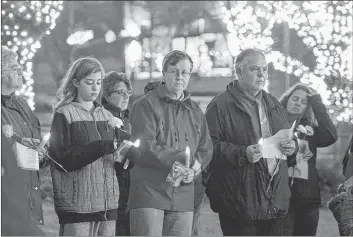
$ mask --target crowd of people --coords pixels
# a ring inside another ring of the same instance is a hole
[[[134,103],[130,110],[128,106],[133,87],[125,74],[113,71],[106,73],[101,63],[93,57],[83,57],[72,63],[62,80],[53,109],[49,143],[43,146],[39,121],[24,99],[14,93],[22,86],[22,71],[17,61],[17,54],[2,45],[2,89],[1,94],[2,124],[3,149],[7,150],[6,156],[1,158],[14,162],[2,162],[2,185],[15,168],[23,177],[24,183],[15,187],[7,186],[9,190],[23,188],[22,202],[26,199],[29,226],[24,225],[11,228],[15,221],[2,222],[3,234],[9,235],[41,233],[33,221],[40,225],[44,223],[41,201],[39,169],[50,165],[53,186],[55,211],[58,216],[61,236],[75,236],[182,235],[199,235],[201,206],[206,196],[209,198],[211,209],[218,214],[223,235],[316,235],[319,217],[320,194],[317,171],[315,167],[317,148],[329,146],[337,140],[337,132],[318,93],[308,85],[297,84],[285,92],[279,100],[263,89],[268,78],[268,67],[264,53],[255,49],[246,49],[239,54],[235,62],[236,79],[229,83],[224,91],[212,99],[204,114],[186,89],[193,70],[193,61],[187,53],[176,50],[169,52],[164,58],[162,65],[162,81],[148,83],[145,88],[145,94]],[[38,157],[39,165],[37,169],[21,169],[12,164],[22,155],[18,143],[34,151]],[[274,145],[281,155],[272,156],[265,152],[261,140],[269,139],[282,130],[294,132]],[[170,183],[167,178],[175,173],[178,163],[186,169],[178,177],[181,184]],[[8,212],[15,212],[11,208],[12,198],[7,194]],[[121,146],[129,143],[127,152],[122,155]],[[10,215],[14,219],[19,220],[19,215]],[[134,145],[136,140],[140,141],[139,147]],[[116,158],[122,157],[124,162]]]

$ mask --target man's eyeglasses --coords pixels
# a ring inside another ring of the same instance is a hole
[[[131,91],[123,90],[116,90],[111,92],[112,93],[118,93],[116,94],[127,96],[131,96],[132,94],[132,92]]]
[[[23,70],[21,66],[15,66],[13,67],[12,67],[8,69],[3,69],[3,71],[16,71],[19,76],[22,76],[23,74]]]
[[[165,72],[169,74],[169,75],[176,76],[181,75],[183,77],[188,77],[192,74],[190,72],[182,71],[175,70],[168,72],[169,71]]]

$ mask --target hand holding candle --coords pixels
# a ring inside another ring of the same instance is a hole
[[[190,152],[190,148],[188,145],[185,150],[185,166],[187,169],[187,170],[183,175],[182,182],[187,184],[192,182],[194,180],[195,174],[195,170],[191,169],[190,168],[190,160],[191,156]]]
[[[130,163],[130,159],[127,157],[123,167],[125,169],[127,169]],[[132,146],[138,148],[140,144],[140,139],[137,139],[133,144]],[[131,150],[131,147],[130,148]]]

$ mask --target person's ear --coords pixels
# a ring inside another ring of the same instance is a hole
[[[241,72],[242,72],[241,68],[236,68],[236,74],[238,78],[242,78],[239,76],[241,76]]]
[[[76,87],[78,87],[80,83],[77,79],[73,79],[73,85]]]

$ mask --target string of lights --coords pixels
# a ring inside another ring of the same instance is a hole
[[[21,94],[27,98],[27,101],[33,111],[35,103],[34,104],[33,79],[33,66],[32,59],[37,51],[41,46],[40,42],[46,35],[50,35],[51,31],[55,28],[57,19],[63,9],[63,1],[1,1],[2,9],[1,13],[2,17],[2,27],[1,31],[2,39],[2,43],[18,54],[19,58],[19,62],[23,68],[23,74],[25,81],[24,85],[16,92],[17,95]]]
[[[344,121],[353,123],[352,85],[352,6],[352,1],[306,1],[302,2],[282,1],[259,1],[252,3],[245,1],[237,1],[235,5],[229,8],[229,3],[219,1],[220,6],[223,13],[223,21],[226,25],[232,43],[229,48],[233,56],[237,55],[242,49],[251,47],[264,50],[267,54],[268,63],[272,63],[275,69],[299,77],[301,82],[311,85],[318,90],[329,110],[339,122]],[[273,49],[274,41],[271,36],[273,25],[287,22],[290,29],[295,30],[306,46],[311,49],[316,58],[316,65],[313,71],[298,60]],[[331,82],[327,83],[327,78],[336,78]]]

